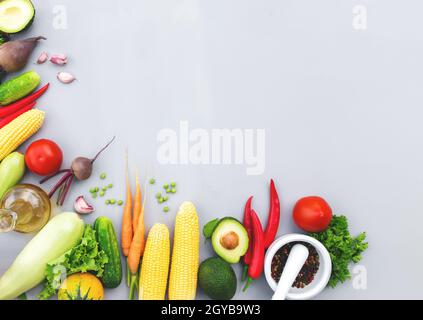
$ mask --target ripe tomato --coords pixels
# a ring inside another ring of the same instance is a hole
[[[327,229],[333,217],[331,208],[327,202],[323,198],[315,196],[310,197],[306,197],[299,200],[296,204],[294,208],[293,215],[294,220],[298,227],[308,232],[321,232]]]
[[[59,170],[62,164],[63,159],[63,155],[62,151],[58,145],[54,142],[50,140],[45,139],[41,139],[34,142],[29,146],[25,154],[25,161],[27,166],[30,171],[36,174],[43,176],[49,175],[54,173]]]

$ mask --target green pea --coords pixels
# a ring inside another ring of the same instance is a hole
[[[101,173],[100,178],[101,179],[103,180],[106,179],[107,175],[106,173]]]
[[[120,206],[124,205],[123,204],[123,201],[121,200],[120,200],[116,203]]]
[[[170,210],[168,206],[164,207],[163,211],[166,213],[170,211],[168,210]]]
[[[157,199],[159,199],[163,196],[162,195],[161,193],[157,193],[156,196]]]
[[[91,193],[95,193],[95,191],[96,193],[95,188],[90,188],[89,191]]]
[[[161,198],[157,200],[159,201],[158,202],[161,204],[165,201],[163,200],[165,199]]]
[[[100,197],[102,197],[106,194],[105,193],[104,191],[100,191],[99,194]]]
[[[169,184],[173,187],[176,187],[176,183],[175,182],[171,182],[171,184]]]
[[[97,192],[99,191],[99,187],[95,187],[94,189],[96,193]]]
[[[107,191],[107,187],[105,186],[106,187],[102,187],[102,191]]]
[[[109,205],[110,204],[110,200],[106,200],[105,203],[107,205]]]
[[[152,179],[151,178],[149,182],[151,185],[155,184],[156,180],[153,178]]]
[[[176,188],[172,188],[171,191],[171,193],[176,193],[177,192]]]
[[[171,193],[171,189],[169,188],[167,188],[166,191],[166,193]]]
[[[96,193],[92,193],[92,198],[95,198],[93,199],[97,198],[97,194]]]
[[[115,199],[111,199],[110,202],[110,204],[114,205],[115,203],[116,205],[116,200]]]
[[[164,196],[163,199],[164,203],[165,202],[169,200],[169,197],[168,196]]]
[[[168,189],[169,188],[169,184],[164,184],[163,187],[164,189]]]
[[[109,189],[113,188],[113,184],[111,182],[108,186]]]

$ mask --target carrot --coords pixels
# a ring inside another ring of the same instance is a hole
[[[133,237],[132,213],[132,196],[129,178],[128,167],[128,154],[126,150],[126,198],[123,215],[122,228],[122,239],[121,244],[123,253],[126,257],[128,256]]]
[[[138,224],[134,227],[135,232],[134,237],[131,244],[129,253],[128,258],[128,262],[129,268],[132,274],[136,274],[138,270],[140,259],[144,248],[145,240],[145,235],[144,215],[141,201],[142,199],[141,190],[139,180],[137,174],[136,181],[136,188],[138,192],[136,192],[134,200],[134,217],[138,217]],[[135,211],[139,208],[138,212]]]
[[[131,244],[129,254],[127,260],[128,266],[131,273],[130,288],[129,299],[133,300],[135,289],[137,283],[139,266],[141,257],[144,251],[145,245],[145,232],[144,213],[146,198],[144,198],[144,202],[141,204],[142,199],[141,188],[139,182],[138,173],[136,179],[136,188],[139,192],[136,192],[134,202],[134,216],[138,217],[138,222],[136,226],[134,237]],[[138,213],[135,208],[140,208]]]
[[[141,189],[139,181],[138,172],[136,172],[136,187],[134,199],[133,216],[133,227],[134,233],[136,232],[142,208],[142,196]]]

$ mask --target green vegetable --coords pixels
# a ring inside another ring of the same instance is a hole
[[[152,178],[152,180],[151,178],[149,182],[151,185],[155,184],[156,180]]]
[[[166,213],[169,212],[170,208],[169,210],[169,207],[165,206],[167,207],[164,207],[163,211]]]
[[[0,200],[6,192],[12,187],[16,185],[22,178],[25,172],[25,161],[24,157],[21,153],[17,152],[13,152],[4,159],[0,164]]]
[[[120,206],[124,205],[123,204],[123,201],[121,200],[120,200],[116,203]]]
[[[114,204],[112,205],[116,204],[116,200],[115,199],[111,199],[110,202],[110,204]]]
[[[171,184],[169,184],[173,187],[176,187],[176,183],[175,182],[171,182]]]
[[[108,187],[109,189],[113,188],[113,184],[109,184]]]
[[[84,230],[84,222],[74,213],[63,213],[53,218],[27,245],[18,256],[12,265],[0,279],[0,300],[6,300],[13,299],[33,288],[39,284],[45,277],[48,263],[56,259],[75,246],[82,237]]]
[[[89,191],[91,193],[95,193],[96,191],[96,189],[94,188],[90,188]]]
[[[210,239],[212,236],[213,232],[218,224],[219,224],[220,220],[221,219],[217,218],[216,219],[209,221],[203,228],[203,234],[206,239]]]
[[[10,39],[10,38],[8,34],[0,32],[0,45],[1,45],[11,40]]]
[[[8,33],[17,33],[29,28],[33,21],[35,16],[35,8],[30,0],[4,0],[0,2],[0,11],[1,15],[0,22],[0,31]]]
[[[231,217],[227,217],[220,220],[215,228],[214,228],[212,236],[212,244],[213,248],[218,255],[227,262],[233,264],[238,263],[241,257],[246,254],[249,244],[249,239],[248,234],[244,226],[237,220]]]
[[[199,285],[210,298],[217,300],[228,300],[232,299],[236,292],[237,286],[237,280],[236,275],[231,265],[219,257],[213,257],[207,259],[200,264],[198,276]]]
[[[171,193],[176,193],[177,192],[176,188],[172,188],[171,191]]]
[[[0,105],[7,105],[16,101],[24,97],[30,93],[35,90],[40,83],[41,79],[39,75],[35,71],[30,71],[14,78],[0,85]]]
[[[167,190],[166,188],[166,193],[171,193],[171,189],[169,187]]]
[[[108,262],[104,267],[104,273],[102,279],[101,279],[106,288],[115,288],[119,286],[122,280],[122,271],[121,256],[113,224],[109,218],[105,217],[100,217],[95,220],[94,227],[97,233],[97,239],[99,243],[100,247],[106,254],[108,258]]]
[[[110,204],[110,200],[106,200],[105,203],[107,205],[109,205]]]
[[[104,191],[100,191],[99,194],[100,197],[102,197],[106,194],[105,193]]]
[[[165,196],[162,198],[164,202],[168,201],[169,199],[169,197],[167,196]]]
[[[48,299],[52,296],[55,295],[61,284],[61,280],[70,275],[81,272],[91,272],[99,278],[102,278],[105,266],[108,262],[108,258],[105,252],[100,247],[96,237],[96,232],[90,225],[86,225],[81,239],[78,244],[56,259],[49,261],[45,272],[46,280],[44,284],[44,288],[39,295],[40,300],[44,300]]]
[[[162,198],[162,194],[161,193],[157,193],[156,195],[156,199],[158,199]]]
[[[165,189],[169,189],[169,184],[164,184],[163,187]]]
[[[107,174],[106,173],[102,173],[100,176],[100,180],[101,179],[103,180],[107,178]]]
[[[107,191],[108,188],[105,186],[103,188],[102,186],[102,191]]]
[[[349,267],[350,263],[358,263],[361,259],[361,254],[368,248],[368,244],[365,240],[366,236],[364,232],[359,234],[357,237],[352,237],[349,231],[347,218],[344,216],[333,216],[330,226],[324,232],[308,234],[322,243],[329,252],[332,262],[332,274],[329,282],[329,286],[334,287],[339,283],[342,283],[351,278]]]

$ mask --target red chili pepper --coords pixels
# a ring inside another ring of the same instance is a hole
[[[30,110],[36,105],[36,100],[28,105],[22,108],[18,111],[0,120],[0,129],[2,128],[11,122],[24,113]]]
[[[251,262],[253,246],[252,228],[251,215],[252,205],[252,201],[253,197],[250,197],[247,202],[245,206],[243,223],[246,230],[248,234],[249,242],[249,246],[247,251],[243,259],[245,265],[244,266],[243,272],[241,280],[245,282],[246,276],[247,278],[248,267]]]
[[[253,234],[253,246],[252,257],[251,262],[248,269],[248,279],[243,291],[247,290],[253,279],[258,279],[262,275],[264,267],[265,247],[264,238],[264,234],[262,226],[259,218],[255,211],[251,209],[251,219]]]
[[[7,106],[3,107],[0,108],[0,118],[2,118],[10,115],[25,107],[36,100],[46,92],[49,87],[49,83],[37,91],[30,95],[22,99]]]
[[[267,249],[272,243],[274,241],[278,231],[280,220],[280,203],[278,194],[273,180],[272,178],[270,185],[270,204],[268,220],[265,232],[264,231],[265,237],[265,248]]]

